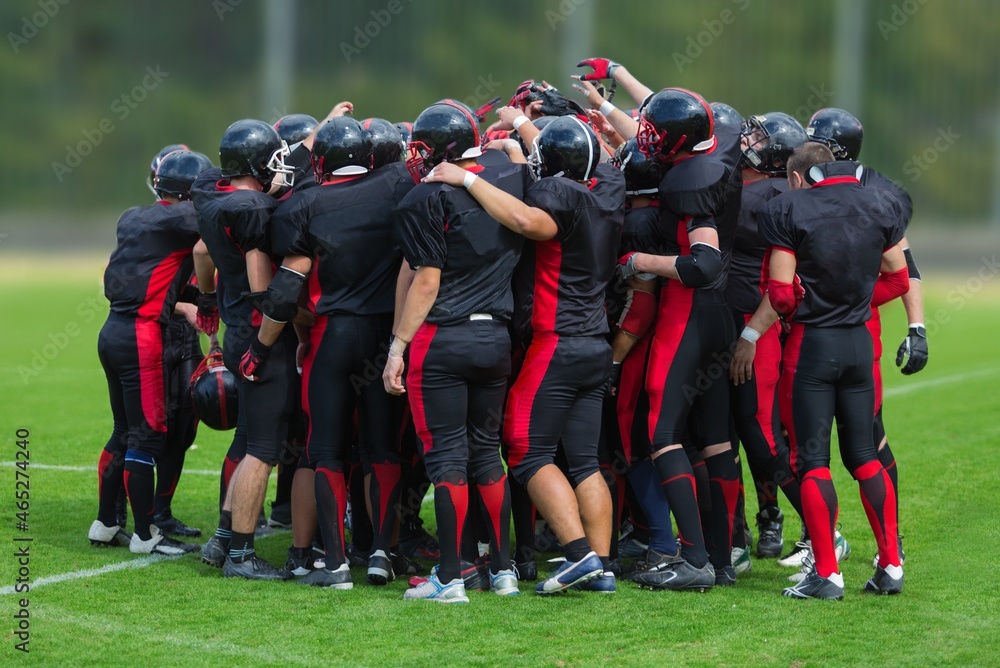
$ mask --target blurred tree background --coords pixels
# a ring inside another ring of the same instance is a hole
[[[320,118],[340,99],[354,101],[357,117],[382,116],[392,121],[411,120],[428,104],[445,96],[482,104],[496,94],[506,100],[523,79],[544,79],[568,92],[577,59],[600,54],[624,63],[650,87],[682,86],[731,104],[744,114],[784,110],[804,121],[820,106],[845,106],[862,120],[867,131],[862,158],[912,191],[918,221],[1000,225],[1000,11],[993,0],[702,0],[662,2],[649,0],[508,0],[504,3],[448,0],[221,0],[127,1],[34,0],[2,3],[0,15],[7,39],[0,65],[7,101],[0,108],[0,137],[6,153],[7,175],[0,183],[0,208],[6,220],[45,210],[86,218],[150,200],[143,183],[151,156],[164,144],[183,142],[217,160],[218,141],[229,122],[252,116],[272,122],[284,113],[305,112]],[[621,90],[618,106],[634,106]]]

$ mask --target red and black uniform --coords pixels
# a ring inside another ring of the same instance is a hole
[[[661,226],[665,255],[677,257],[681,280],[665,279],[660,295],[655,332],[652,340],[646,386],[650,401],[649,430],[653,453],[684,441],[690,420],[698,448],[729,442],[729,394],[728,383],[729,349],[735,337],[733,321],[724,293],[741,202],[742,177],[739,168],[739,137],[719,134],[714,149],[676,161],[660,183]],[[678,448],[657,455],[654,461],[683,539],[682,555],[694,567],[703,568],[708,560],[703,532],[698,514],[693,469],[684,452]],[[713,551],[711,561],[718,570],[730,564],[731,531],[739,490],[738,471],[731,451],[705,458],[711,489]],[[705,226],[718,232],[719,250],[693,247],[688,234]]]
[[[442,556],[440,578],[444,583],[459,576],[462,530],[469,509],[468,483],[475,483],[480,506],[488,522],[492,572],[509,569],[510,492],[499,452],[499,432],[508,378],[511,372],[511,344],[507,326],[513,311],[511,278],[525,240],[497,222],[463,189],[440,184],[422,184],[415,187],[399,205],[398,228],[404,256],[412,268],[435,267],[442,271],[436,300],[410,344],[406,382],[411,412],[429,477],[435,488],[435,505]],[[517,199],[523,199],[530,177],[526,166],[509,163],[474,167],[468,170]]]
[[[878,459],[872,439],[872,417],[874,413],[873,351],[871,336],[865,327],[884,251],[897,244],[904,232],[898,204],[861,185],[855,176],[857,164],[847,161],[822,165],[827,177],[809,189],[790,192],[767,205],[759,214],[761,233],[773,253],[786,252],[795,255],[797,275],[806,293],[797,308],[787,303],[788,287],[769,281],[769,297],[779,314],[791,317],[791,330],[785,345],[779,395],[782,420],[789,433],[791,461],[800,477],[803,512],[816,560],[817,574],[825,578],[838,571],[833,543],[838,507],[830,472],[830,439],[832,424],[836,418],[841,454],[844,464],[859,483],[864,505],[879,546],[880,565],[899,565],[896,536],[895,496],[888,476]]]
[[[620,171],[602,163],[589,183],[578,183],[562,177],[547,177],[529,185],[524,202],[549,214],[559,228],[554,239],[536,242],[532,300],[532,338],[521,372],[509,395],[504,422],[504,437],[509,446],[509,464],[522,486],[544,465],[553,463],[560,439],[566,456],[569,482],[575,487],[598,470],[598,445],[603,387],[611,369],[610,347],[606,339],[609,329],[604,304],[606,287],[614,274],[618,244],[624,218],[625,183]]]
[[[268,360],[256,382],[246,381],[239,369],[240,359],[259,330],[262,316],[246,298],[251,291],[245,257],[253,249],[270,255],[269,220],[279,202],[263,192],[233,188],[217,168],[205,171],[192,185],[191,194],[198,216],[199,229],[218,272],[217,297],[221,319],[226,324],[223,353],[226,366],[240,381],[240,405],[236,433],[224,466],[223,481],[228,479],[242,455],[238,450],[241,442],[245,440],[245,453],[271,465],[277,463],[281,449],[287,442],[298,382],[294,359],[297,342],[294,332],[289,327],[272,347]]]
[[[766,500],[767,506],[777,506],[777,488],[781,488],[797,512],[801,515],[801,501],[797,481],[790,467],[788,446],[782,433],[777,397],[781,360],[780,325],[776,323],[767,331],[762,333],[756,344],[751,381],[730,386],[731,412],[738,437],[744,448],[758,488],[758,496]],[[772,199],[788,190],[788,179],[773,177],[743,185],[742,204],[736,230],[725,296],[733,315],[735,329],[740,332],[748,323],[759,306],[766,287],[763,281],[765,258],[768,246],[759,233],[757,217],[760,209]]]
[[[122,215],[117,228],[117,244],[104,275],[105,295],[110,303],[110,314],[99,335],[98,352],[107,377],[114,422],[113,432],[99,462],[100,498],[99,519],[108,527],[115,523],[114,507],[121,485],[121,474],[132,506],[136,532],[142,540],[149,540],[154,504],[154,464],[166,446],[167,424],[164,359],[164,335],[180,292],[193,269],[192,249],[200,236],[194,210],[190,203],[168,204],[162,201],[154,205],[129,209]]]
[[[355,412],[357,416],[358,442],[365,474],[371,474],[371,499],[375,533],[374,548],[389,553],[394,519],[392,512],[399,497],[399,435],[403,401],[386,393],[381,380],[392,325],[396,279],[402,256],[395,238],[393,219],[395,204],[414,183],[400,162],[365,175],[340,178],[296,193],[276,209],[271,224],[274,253],[284,256],[312,257],[313,265],[307,281],[309,308],[317,317],[310,331],[310,349],[303,362],[302,401],[309,425],[304,459],[317,473],[315,480],[319,524],[331,571],[344,562],[343,519],[347,503],[344,469],[350,458]]]

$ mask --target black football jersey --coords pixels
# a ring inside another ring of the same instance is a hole
[[[396,280],[402,259],[394,228],[393,216],[396,203],[413,185],[413,181],[400,163],[385,166],[368,174],[337,180],[296,192],[276,210],[271,219],[272,251],[279,256],[298,255],[313,258],[314,263],[307,283],[311,310],[320,315],[377,315],[393,313]]]
[[[411,267],[432,266],[442,270],[438,295],[426,319],[429,324],[453,325],[473,314],[488,314],[501,321],[510,321],[513,308],[511,279],[524,243],[524,238],[493,219],[465,189],[436,183],[415,186],[399,205],[397,221],[403,253]],[[525,165],[508,162],[497,161],[491,166],[477,165],[472,171],[490,184],[521,200],[531,177]]]
[[[617,252],[619,257],[631,252],[638,252],[659,255],[663,254],[663,238],[660,231],[660,219],[659,204],[658,200],[651,200],[649,205],[635,208],[626,204],[623,228]],[[606,294],[606,301],[605,305],[608,321],[612,328],[617,325],[626,304],[628,293],[628,283],[612,279],[609,283]]]
[[[877,171],[864,165],[860,178],[862,185],[876,188],[897,201],[904,221],[904,225],[908,226],[910,220],[912,215],[912,199],[908,192],[892,180]]]
[[[571,336],[590,336],[607,334],[609,330],[604,304],[606,289],[615,272],[625,208],[625,181],[620,171],[604,162],[595,169],[595,177],[586,184],[559,177],[546,177],[528,186],[525,202],[548,213],[556,223],[559,232],[553,239],[534,242],[535,257],[532,296],[532,328],[534,332],[551,332]]]
[[[724,269],[712,283],[697,289],[721,290],[725,288],[741,202],[742,176],[739,167],[740,149],[739,136],[733,133],[717,134],[717,144],[709,151],[693,155],[676,162],[665,175],[660,183],[661,227],[665,240],[666,255],[690,255],[689,233],[697,228],[710,227],[717,230]]]
[[[279,202],[263,192],[235,189],[222,177],[220,168],[213,168],[200,175],[191,188],[191,195],[198,218],[199,229],[218,272],[217,292],[220,316],[227,326],[260,326],[261,315],[242,295],[250,291],[245,258],[247,251],[258,250],[270,254],[269,219]]]
[[[123,315],[168,323],[181,290],[189,279],[193,268],[192,249],[200,237],[194,208],[189,201],[170,205],[160,201],[155,205],[130,208],[123,213],[117,225],[117,245],[110,257],[104,276],[104,290],[112,311]]]
[[[741,206],[734,238],[728,277],[725,293],[726,301],[735,314],[753,314],[759,306],[765,288],[762,284],[763,265],[768,245],[759,234],[757,217],[760,210],[770,200],[788,190],[788,180],[782,176],[764,179],[743,185]]]
[[[822,327],[841,327],[861,325],[871,316],[870,304],[884,252],[899,242],[905,232],[900,206],[894,198],[888,198],[875,188],[862,186],[855,176],[855,164],[846,161],[827,164],[827,178],[809,189],[790,191],[770,201],[760,212],[758,218],[761,235],[770,246],[793,251],[797,259],[797,272],[805,292],[805,297],[792,317],[795,322]],[[773,247],[770,252],[780,252]]]

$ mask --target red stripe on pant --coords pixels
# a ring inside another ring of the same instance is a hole
[[[852,471],[852,476],[858,481],[861,499],[878,547],[879,565],[883,567],[890,565],[901,566],[898,550],[898,526],[895,491],[890,477],[879,461],[871,461]]]
[[[309,445],[311,441],[312,425],[310,402],[310,381],[316,356],[322,342],[328,322],[329,316],[317,315],[314,323],[309,332],[310,347],[308,353],[303,361],[303,368],[301,380],[301,399],[303,411],[306,417],[307,429],[305,454],[308,461],[309,459]]]
[[[539,332],[534,334],[532,342],[528,350],[518,378],[509,394],[504,418],[504,439],[508,445],[508,466],[513,467],[519,465],[527,454],[530,444],[531,416],[536,395],[545,377],[559,341],[559,335],[551,332]]]
[[[834,535],[839,509],[836,493],[829,468],[817,468],[806,473],[802,479],[801,490],[804,520],[811,540],[817,574],[825,579],[838,571]]]
[[[140,380],[140,396],[144,418],[154,432],[167,433],[165,405],[166,401],[163,358],[162,328],[158,321],[136,318],[135,324]]]
[[[871,317],[866,323],[866,327],[871,335],[873,346],[873,375],[875,386],[875,414],[877,414],[882,405],[883,397],[883,389],[881,365],[880,361],[883,351],[883,345],[881,339],[881,322],[878,308],[873,307],[871,310]]]
[[[406,376],[406,388],[416,433],[422,445],[424,455],[433,448],[432,434],[428,428],[425,411],[423,391],[423,368],[425,359],[438,326],[424,322],[415,334],[409,346],[409,366]]]
[[[790,455],[790,466],[793,472],[797,472],[796,466],[797,462],[798,442],[794,428],[792,399],[795,379],[805,328],[799,324],[793,324],[784,346],[782,364],[782,372],[779,384],[779,409],[781,421],[788,430],[788,435]]]
[[[649,437],[654,451],[656,446],[671,445],[666,443],[655,443],[656,429],[662,407],[664,391],[671,364],[676,354],[687,327],[693,306],[695,290],[685,287],[679,281],[669,280],[661,292],[660,303],[655,332],[651,345],[650,354],[646,377],[646,389],[650,400],[649,423]]]

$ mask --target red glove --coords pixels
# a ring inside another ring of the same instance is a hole
[[[629,280],[634,276],[643,281],[653,280],[656,276],[655,274],[642,272],[636,269],[635,265],[634,256],[638,253],[634,252],[629,252],[619,258],[617,271],[619,279],[624,282]]]
[[[594,71],[581,76],[580,79],[586,81],[596,81],[604,79],[614,79],[614,72],[620,65],[606,58],[591,58],[580,61],[576,67],[591,67]]]
[[[242,376],[249,382],[256,382],[260,380],[258,374],[261,367],[266,360],[271,348],[263,344],[255,337],[251,342],[250,346],[241,358],[239,369]]]
[[[197,328],[206,334],[211,335],[217,333],[219,328],[219,316],[216,293],[199,293],[197,300],[198,313],[197,314]]]

